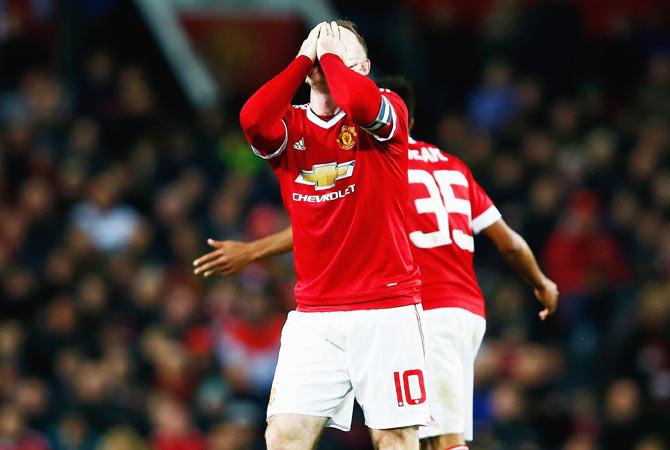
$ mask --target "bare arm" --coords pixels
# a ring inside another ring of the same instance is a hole
[[[557,306],[559,293],[556,284],[544,275],[540,268],[532,251],[525,240],[505,223],[502,218],[483,230],[484,234],[493,241],[502,256],[534,289],[535,296],[546,308],[538,314],[543,321],[555,312]]]
[[[293,246],[292,228],[290,226],[283,230],[261,239],[247,243],[238,241],[216,241],[209,238],[207,242],[214,250],[200,257],[193,262],[195,274],[201,274],[207,277],[216,274],[227,276],[240,271],[253,262],[272,256],[291,251]]]

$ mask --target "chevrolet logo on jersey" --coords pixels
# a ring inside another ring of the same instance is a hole
[[[315,190],[322,190],[334,187],[337,180],[347,178],[353,175],[355,161],[354,160],[338,164],[335,162],[323,164],[314,164],[311,171],[306,170],[302,170],[295,181],[298,183],[315,186]]]

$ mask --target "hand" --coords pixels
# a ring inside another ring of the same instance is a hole
[[[307,38],[303,42],[298,55],[299,56],[303,55],[309,57],[313,63],[316,61],[317,55],[316,48],[320,30],[323,25],[327,25],[325,22],[320,23],[311,30]]]
[[[195,274],[203,274],[205,278],[215,274],[223,276],[228,276],[240,271],[254,261],[254,258],[251,244],[242,242],[232,241],[216,241],[212,239],[208,239],[207,244],[215,250],[200,257],[193,262]]]
[[[321,29],[317,43],[316,50],[318,58],[320,58],[326,53],[331,53],[343,58],[345,54],[345,49],[344,44],[341,38],[341,31],[337,23],[333,21],[330,24],[324,23]]]
[[[539,313],[540,320],[544,320],[548,317],[555,313],[558,303],[559,292],[556,284],[546,277],[544,287],[534,289],[534,293],[536,297],[546,308]]]

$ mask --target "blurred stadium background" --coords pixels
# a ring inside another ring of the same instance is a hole
[[[670,4],[666,0],[61,0],[0,0],[0,450],[241,450],[262,448],[264,411],[285,313],[293,306],[291,257],[276,258],[253,266],[237,277],[204,282],[191,274],[191,261],[205,250],[205,238],[251,240],[287,226],[272,173],[246,149],[236,115],[249,92],[293,58],[308,28],[322,19],[345,17],[357,22],[368,42],[375,75],[406,74],[415,84],[418,97],[416,137],[431,141],[466,160],[511,224],[525,235],[564,295],[556,318],[541,324],[532,295],[483,239],[478,240],[477,271],[488,302],[488,330],[477,368],[475,449],[656,450],[670,449]],[[320,449],[370,449],[359,415],[349,435],[327,430]]]

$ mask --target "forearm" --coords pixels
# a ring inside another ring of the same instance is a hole
[[[254,93],[244,105],[240,113],[240,123],[245,135],[251,144],[258,148],[265,148],[278,145],[284,140],[286,131],[281,119],[297,90],[304,81],[313,64],[311,59],[305,56],[299,56],[291,62],[289,66]]]
[[[514,245],[510,248],[501,250],[501,254],[508,264],[514,268],[533,288],[540,289],[544,287],[546,281],[546,277],[541,270],[533,253],[525,240],[515,232],[513,236]]]
[[[254,261],[256,261],[280,254],[290,252],[293,247],[293,240],[292,229],[290,226],[279,232],[258,240],[249,243],[252,255]]]
[[[539,313],[540,319],[544,320],[555,312],[558,302],[558,289],[555,283],[546,277],[542,272],[531,249],[523,238],[506,224],[504,220],[500,219],[483,229],[484,234],[493,241],[503,257],[534,289],[535,296],[546,308]]]
[[[331,94],[337,105],[343,110],[359,125],[366,126],[375,120],[379,112],[382,100],[381,94],[377,86],[371,79],[356,72],[347,67],[339,56],[327,52],[320,59],[320,64],[324,74]]]

